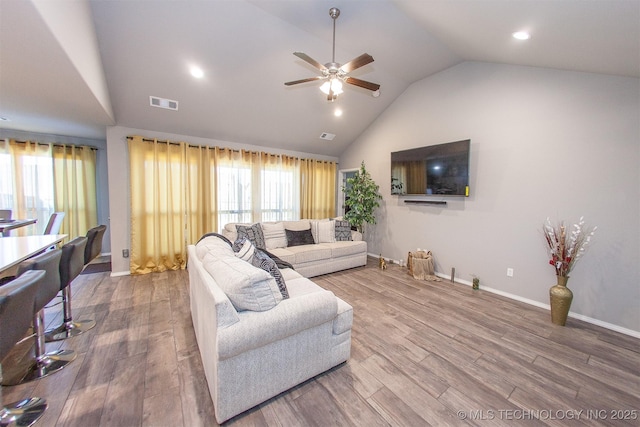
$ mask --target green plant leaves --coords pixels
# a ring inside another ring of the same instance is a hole
[[[356,227],[359,232],[363,232],[363,227],[365,223],[372,224],[376,223],[374,212],[379,205],[378,200],[383,199],[379,192],[379,187],[371,177],[366,168],[363,160],[360,168],[353,178],[347,178],[347,185],[342,187],[342,190],[345,194],[345,205],[349,208],[347,213],[343,216],[352,225]]]

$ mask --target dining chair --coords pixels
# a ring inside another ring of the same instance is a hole
[[[47,274],[43,271],[33,270],[25,273],[11,282],[0,288],[0,361],[4,359],[15,345],[22,340],[25,333],[29,329],[34,312],[36,295],[41,282]],[[0,387],[0,426],[7,426],[11,425],[20,426],[31,426],[42,416],[47,408],[46,400],[36,397],[30,397],[5,405],[2,396],[2,391]],[[2,369],[0,365],[0,382],[2,382]]]
[[[43,233],[45,235],[54,235],[59,233],[65,214],[65,212],[55,212],[51,215]]]
[[[62,249],[56,249],[45,252],[19,264],[16,277],[20,277],[25,272],[31,270],[45,270],[45,278],[41,280],[36,294],[35,311],[33,318],[33,326],[36,337],[35,344],[35,358],[26,362],[30,365],[24,370],[26,374],[21,378],[5,380],[4,385],[13,385],[22,384],[37,379],[45,377],[62,369],[76,358],[76,353],[71,350],[57,350],[46,353],[45,340],[45,329],[44,324],[45,305],[55,298],[60,289],[60,276],[59,267],[62,254]]]
[[[59,266],[60,278],[60,288],[62,294],[63,312],[63,322],[58,326],[45,331],[45,341],[48,342],[63,340],[73,336],[76,336],[93,328],[97,323],[93,320],[84,320],[74,321],[72,315],[71,294],[71,283],[82,271],[84,267],[84,254],[87,241],[87,237],[82,236],[76,238],[61,247],[62,253]]]
[[[91,261],[99,255],[101,251],[103,237],[106,230],[106,225],[100,225],[89,229],[86,236],[88,240],[85,248],[84,257],[84,266],[88,265]]]

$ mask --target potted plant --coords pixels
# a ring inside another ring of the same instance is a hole
[[[543,226],[543,232],[547,245],[550,257],[549,264],[553,266],[556,272],[557,284],[550,288],[550,300],[552,323],[564,326],[568,315],[573,296],[572,291],[566,286],[569,274],[577,261],[584,253],[597,227],[590,228],[585,226],[582,216],[577,223],[573,225],[573,230],[569,233],[563,222],[553,227],[548,217]]]
[[[376,219],[374,215],[374,211],[379,205],[378,200],[383,199],[379,192],[379,187],[371,177],[366,168],[363,160],[360,168],[353,177],[347,179],[347,184],[341,188],[345,195],[345,200],[346,210],[344,218],[346,220],[360,232],[363,233],[365,223],[372,224],[376,224]]]

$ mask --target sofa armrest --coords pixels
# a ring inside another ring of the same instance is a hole
[[[361,241],[363,240],[363,236],[362,233],[359,232],[354,230],[351,230],[351,234],[353,242],[354,241]]]
[[[240,313],[240,321],[226,328],[218,330],[218,356],[220,360],[227,359],[252,349],[258,348],[270,343],[293,335],[299,332],[332,320],[337,314],[338,305],[336,296],[332,292],[324,290],[284,300],[271,310],[260,312],[245,311]]]

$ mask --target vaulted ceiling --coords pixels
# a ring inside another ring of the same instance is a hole
[[[92,138],[104,138],[106,126],[115,125],[333,156],[337,156],[413,83],[464,61],[481,61],[534,66],[640,78],[640,1],[636,0],[433,0],[427,1],[405,0],[297,0],[195,0],[175,1],[0,0],[0,106],[1,128]],[[323,64],[332,60],[332,22],[328,10],[335,6],[342,11],[336,22],[336,61],[343,64],[365,52],[371,54],[376,61],[353,72],[351,76],[381,84],[380,97],[373,97],[370,91],[349,85],[334,103],[327,101],[316,82],[286,87],[283,82],[319,75],[317,70],[291,53],[301,51]],[[179,101],[177,112],[149,106],[150,95]],[[528,30],[532,38],[524,43],[511,37],[512,32]],[[189,71],[194,64],[204,70],[204,77],[196,80]],[[337,135],[333,141],[318,139],[323,132]],[[333,115],[338,108],[342,110],[340,118]]]

